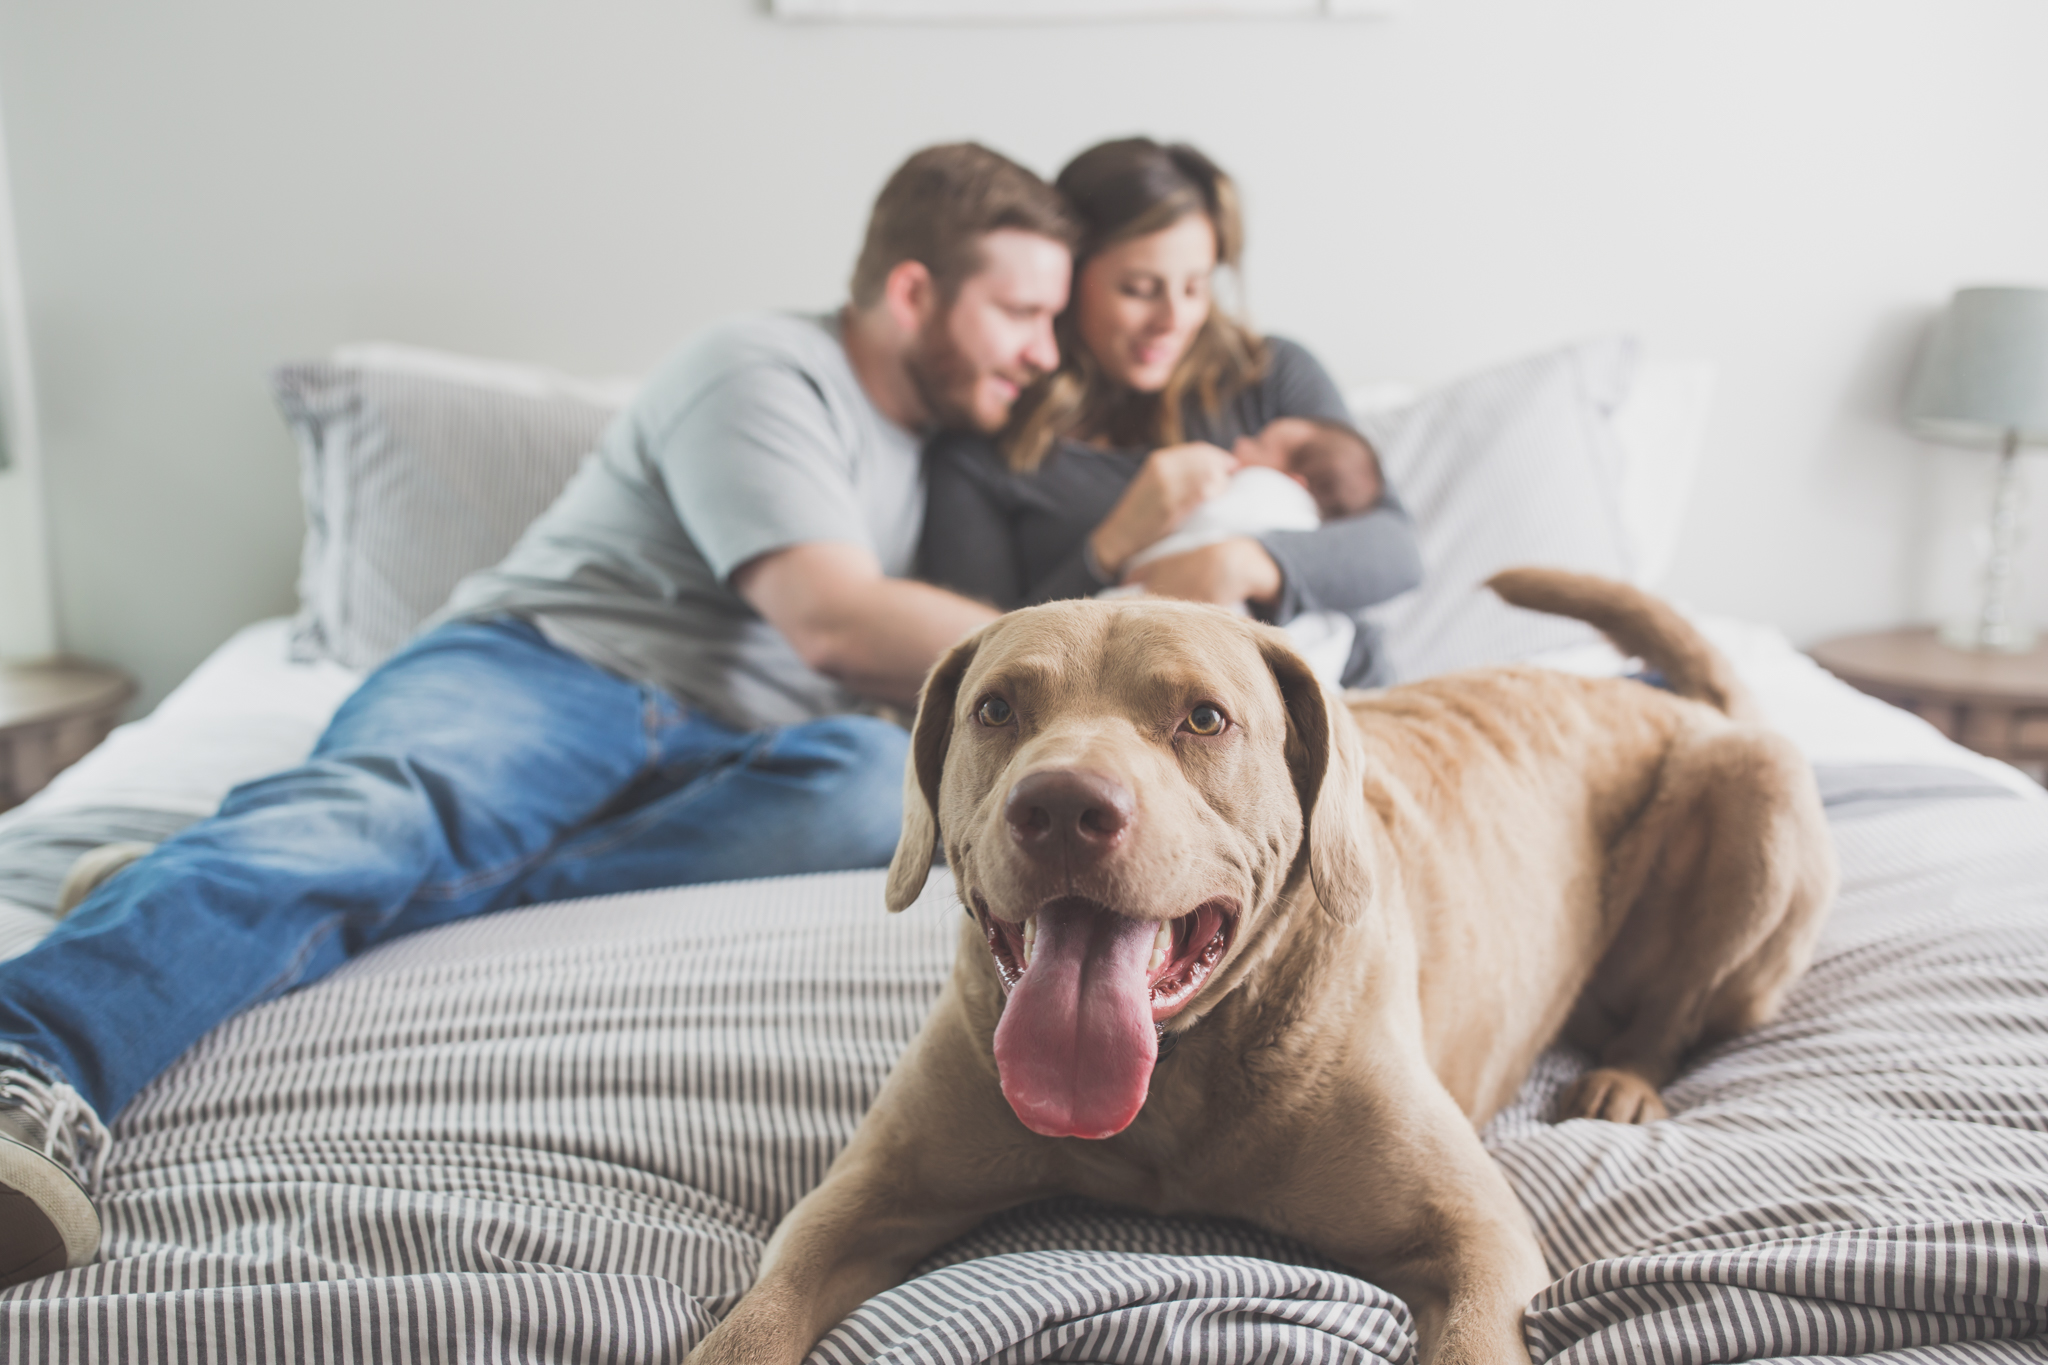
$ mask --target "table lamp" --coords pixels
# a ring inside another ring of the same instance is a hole
[[[1976,614],[1943,627],[1942,638],[1954,647],[1970,650],[2027,652],[2036,636],[2021,603],[2018,553],[2025,536],[2022,489],[2017,458],[2023,445],[2048,445],[2048,288],[1981,287],[1958,290],[1937,324],[1911,384],[1906,405],[1907,424],[1916,434],[1939,444],[1996,448],[2001,454]]]

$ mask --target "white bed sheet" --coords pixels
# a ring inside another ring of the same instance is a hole
[[[277,618],[248,625],[223,644],[145,718],[117,728],[105,741],[26,803],[0,816],[0,842],[33,848],[27,864],[10,865],[0,879],[0,959],[25,951],[51,929],[49,896],[37,893],[26,904],[7,895],[25,882],[53,893],[55,881],[78,851],[80,831],[99,830],[99,840],[159,836],[183,819],[210,815],[233,786],[302,761],[343,699],[361,682],[361,675],[331,663],[293,663],[289,657],[289,619]],[[170,819],[132,819],[136,812],[166,812]]]
[[[341,702],[358,686],[363,675],[335,664],[291,662],[288,619],[276,618],[246,626],[218,649],[148,717],[124,726],[24,806],[0,817],[0,833],[45,815],[79,812],[89,824],[95,810],[137,808],[198,818],[211,813],[231,787],[303,761]],[[1923,765],[1975,772],[2031,800],[2048,800],[2048,792],[2013,767],[1974,753],[1948,740],[1924,720],[1853,690],[1793,648],[1779,630],[1733,618],[1696,614],[1693,618],[1736,667],[1775,724],[1816,764]],[[46,905],[23,903],[0,891],[0,959],[27,950],[52,927]],[[1600,645],[1545,655],[1535,662],[1597,676],[1621,672],[1628,664],[1613,648]],[[57,877],[74,853],[54,845],[44,854],[47,876]]]
[[[303,761],[338,706],[361,682],[363,674],[329,662],[297,663],[289,660],[289,618],[273,618],[247,626],[227,640],[145,718],[117,728],[100,746],[63,773],[21,809],[26,813],[118,804],[209,815],[233,786]]]
[[[232,786],[300,762],[362,674],[331,663],[294,663],[288,657],[289,620],[261,620],[233,635],[146,718],[120,727],[100,746],[20,809],[22,813],[125,804],[208,815]],[[2048,793],[2018,770],[1952,743],[1924,720],[1849,688],[1798,651],[1774,628],[1727,617],[1697,614],[1694,619],[1733,663],[1774,723],[1815,763],[1918,764],[1969,769],[2032,799],[2048,799]],[[1536,661],[1571,671],[1597,674],[1619,672],[1625,663],[1614,650],[1599,646],[1546,656]]]
[[[1771,724],[1792,739],[1813,764],[1921,765],[1964,769],[1992,780],[2030,800],[2048,799],[2048,792],[2012,765],[1978,754],[1948,739],[1924,719],[1851,688],[1795,648],[1778,629],[1737,618],[1688,612],[1689,616],[1730,661],[1755,696]],[[1604,676],[1620,673],[1631,663],[1610,646],[1598,645],[1543,655],[1531,661],[1570,672]]]

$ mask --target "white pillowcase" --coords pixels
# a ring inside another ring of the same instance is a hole
[[[1716,367],[1706,362],[1641,358],[1627,397],[1612,415],[1612,426],[1625,454],[1623,475],[1618,494],[1619,513],[1635,559],[1635,584],[1654,590],[1667,574],[1676,553],[1716,385]]]
[[[1629,337],[1590,340],[1492,369],[1443,387],[1404,407],[1357,412],[1358,429],[1373,443],[1392,487],[1414,517],[1425,574],[1420,588],[1371,610],[1395,677],[1406,680],[1570,647],[1598,637],[1584,624],[1509,607],[1482,585],[1495,571],[1516,565],[1547,565],[1633,581],[1640,567],[1619,507],[1627,455],[1612,421],[1636,377],[1637,347]]]
[[[1627,397],[1613,413],[1610,422],[1625,455],[1617,503],[1636,567],[1633,581],[1652,590],[1663,581],[1675,557],[1718,380],[1717,368],[1707,361],[1640,356]],[[1401,380],[1380,380],[1352,386],[1345,398],[1354,415],[1402,408],[1414,403],[1423,391],[1415,385]]]

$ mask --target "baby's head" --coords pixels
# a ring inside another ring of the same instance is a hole
[[[1382,494],[1382,482],[1375,456],[1365,441],[1352,431],[1299,418],[1277,418],[1255,436],[1240,437],[1233,452],[1245,464],[1265,465],[1291,475],[1308,489],[1324,522],[1370,511]]]

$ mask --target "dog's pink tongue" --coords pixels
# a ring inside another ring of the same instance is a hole
[[[1039,914],[1032,961],[1011,991],[993,1040],[1003,1093],[1022,1122],[1036,1133],[1058,1137],[1106,1138],[1122,1131],[1135,1117],[1146,1098],[1158,1050],[1146,970],[1158,926],[1125,918],[1086,901],[1051,902]]]

